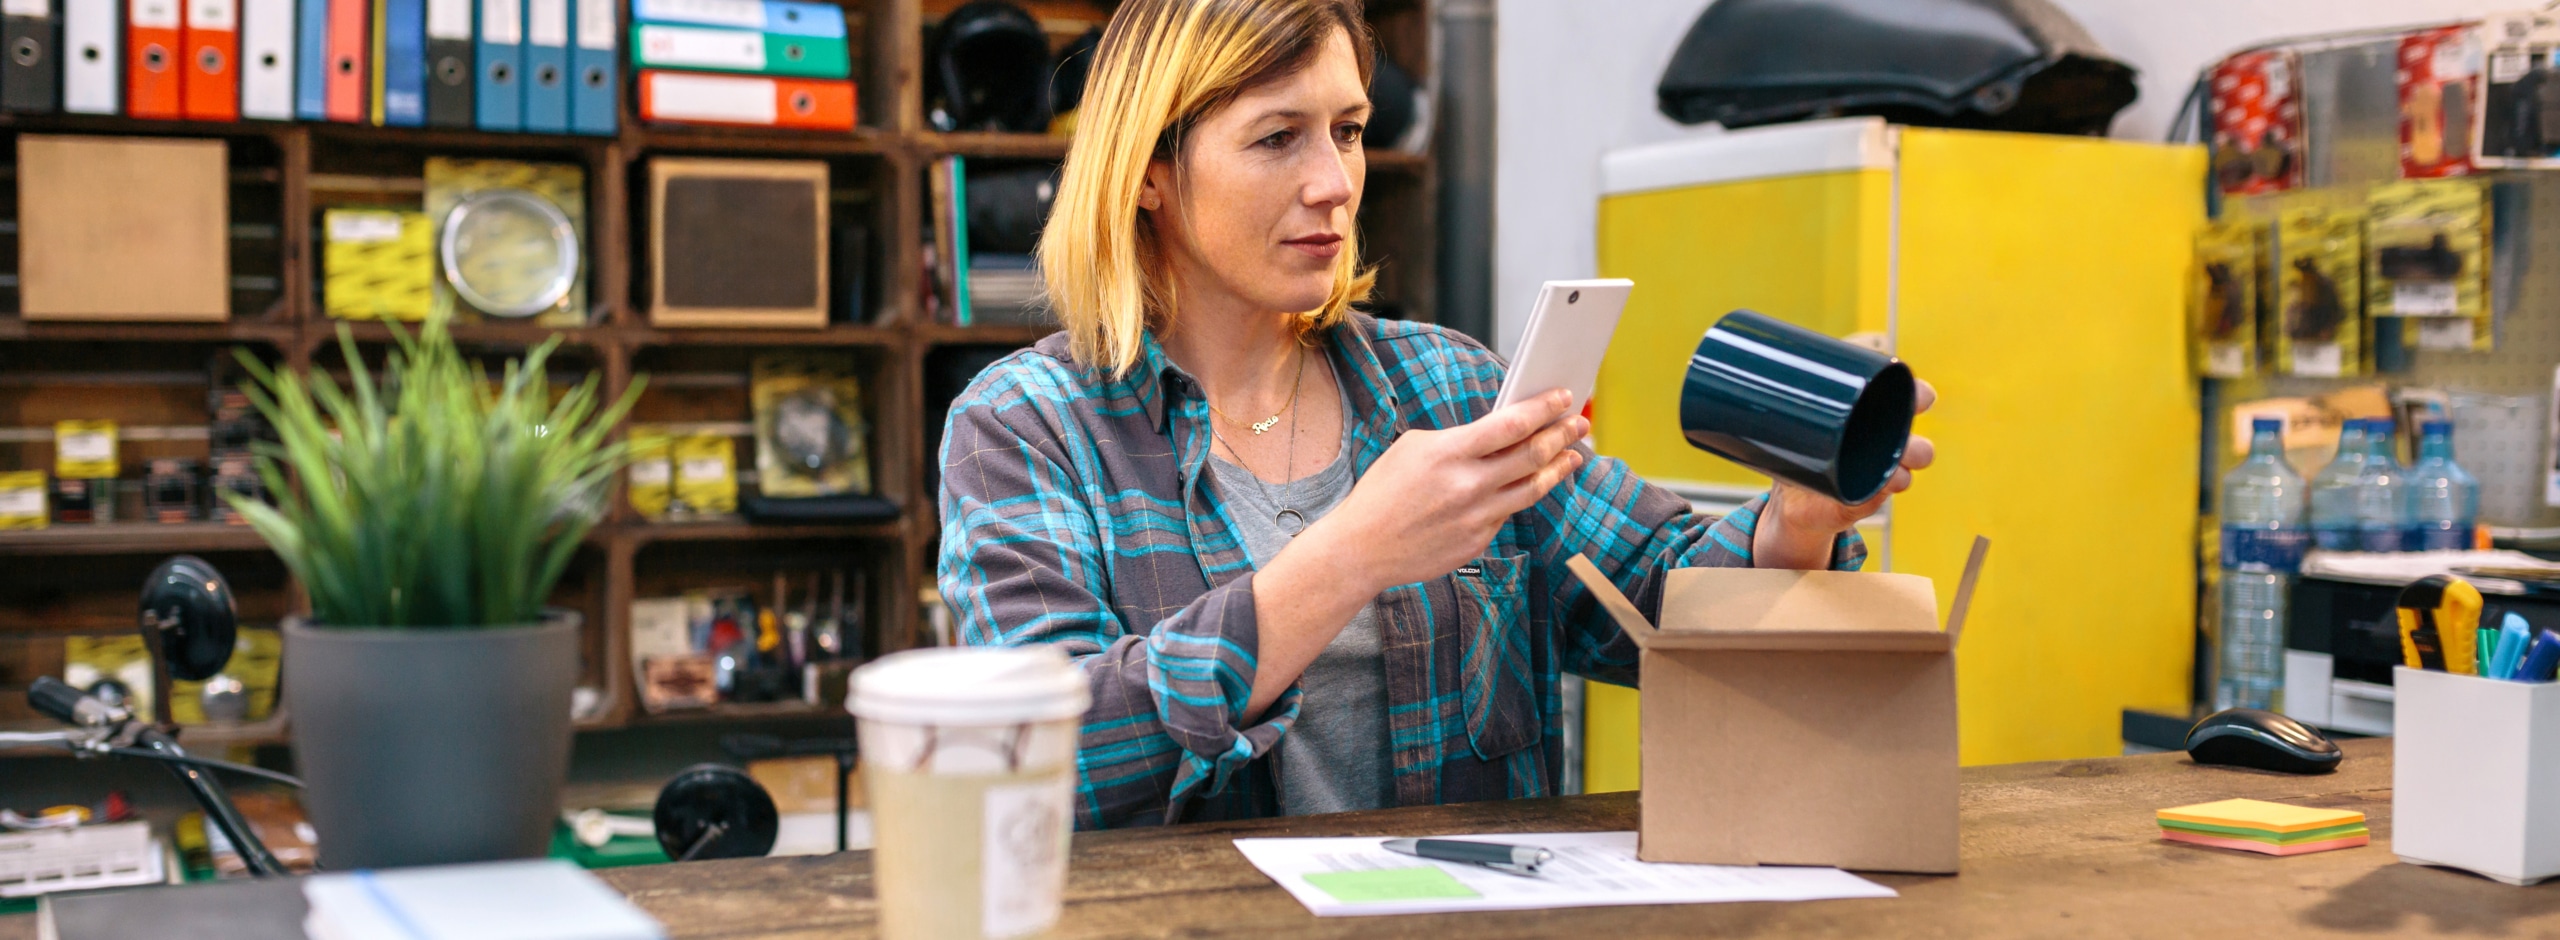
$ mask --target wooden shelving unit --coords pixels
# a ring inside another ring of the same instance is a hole
[[[236,293],[232,319],[216,323],[31,322],[18,315],[15,289],[0,288],[0,375],[0,427],[45,427],[65,418],[110,418],[128,425],[203,424],[203,395],[238,348],[287,368],[339,370],[342,329],[369,356],[390,340],[390,326],[329,320],[318,311],[319,211],[332,205],[414,204],[423,188],[418,169],[428,155],[576,163],[587,172],[587,325],[563,330],[512,322],[458,322],[453,331],[466,348],[501,356],[559,337],[555,370],[597,373],[614,396],[641,374],[658,376],[634,421],[745,421],[745,362],[765,350],[830,349],[852,356],[865,381],[875,491],[902,508],[894,521],[836,525],[754,525],[743,522],[647,523],[620,501],[585,542],[555,601],[582,613],[588,628],[586,683],[605,693],[606,708],[581,728],[842,714],[833,707],[772,703],[649,716],[639,708],[627,662],[630,601],[724,578],[760,589],[773,572],[860,569],[870,577],[863,647],[872,656],[931,642],[916,599],[930,583],[938,528],[929,482],[927,358],[943,347],[1030,345],[1048,328],[962,325],[930,322],[925,251],[931,239],[927,167],[945,154],[1028,162],[1063,160],[1069,141],[1044,135],[933,132],[924,120],[924,36],[959,0],[841,0],[853,29],[862,126],[848,134],[641,125],[626,92],[620,133],[609,138],[327,124],[162,122],[81,116],[0,114],[0,167],[13,177],[16,134],[49,133],[218,138],[231,142],[234,222],[265,225],[265,248],[234,251],[234,274],[272,278],[273,291]],[[647,161],[659,155],[821,160],[829,165],[838,211],[870,224],[868,320],[813,330],[656,328],[645,301]],[[225,568],[244,595],[244,619],[256,624],[302,608],[298,588],[250,529],[211,522],[161,525],[133,521],[0,533],[0,728],[31,725],[20,691],[32,677],[60,669],[59,636],[127,633],[138,575],[167,554],[203,553]],[[1423,155],[1372,152],[1363,252],[1386,269],[1380,308],[1418,317],[1430,316],[1434,168]],[[1428,5],[1420,0],[1376,0],[1371,13],[1386,51],[1418,74],[1428,74]],[[1025,0],[1061,45],[1108,18],[1111,0]],[[244,726],[188,732],[201,745],[279,742],[289,715]],[[126,479],[150,456],[204,457],[202,441],[128,447]],[[0,444],[0,469],[50,467],[50,445]],[[14,267],[13,234],[0,234],[0,266]],[[713,399],[737,402],[732,414],[698,414]],[[740,442],[741,469],[753,466],[752,448]],[[204,384],[171,387],[192,369]]]

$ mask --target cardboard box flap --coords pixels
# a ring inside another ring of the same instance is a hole
[[[1761,650],[1939,652],[1952,649],[1960,636],[1990,541],[1977,535],[1943,627],[1938,624],[1933,583],[1925,577],[1903,574],[1740,568],[1682,568],[1671,572],[1665,590],[1666,624],[1656,626],[1583,555],[1572,555],[1566,565],[1620,627],[1642,648],[1665,650]]]
[[[1681,568],[1668,574],[1656,648],[1727,648],[1906,651],[1943,651],[1951,647],[1938,622],[1934,587],[1928,578],[1906,574],[1743,568]]]
[[[1970,549],[1967,561],[1949,610],[1944,631],[1951,646],[1959,640],[1981,570],[1987,558],[1990,542],[1986,536],[1977,535]]]
[[[1576,553],[1567,559],[1567,567],[1595,598],[1625,633],[1641,647],[1650,649],[1657,636],[1656,629],[1621,591],[1582,554]]]

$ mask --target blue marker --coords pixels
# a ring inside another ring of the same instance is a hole
[[[2518,613],[2508,612],[2503,619],[2491,665],[2482,671],[2486,677],[2496,679],[2514,679],[2523,660],[2532,635],[2529,625]]]
[[[2517,681],[2537,683],[2551,682],[2560,677],[2560,631],[2545,629],[2538,634],[2523,662],[2513,677]]]

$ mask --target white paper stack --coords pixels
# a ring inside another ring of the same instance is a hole
[[[1636,858],[1638,833],[1630,831],[1433,837],[1546,847],[1554,856],[1534,878],[1473,865],[1416,858],[1386,851],[1377,837],[1235,839],[1234,844],[1247,859],[1319,917],[1756,901],[1799,901],[1897,897],[1896,891],[1835,868],[1726,866],[1642,862]],[[1439,869],[1433,890],[1338,895],[1326,879],[1348,873],[1405,874],[1424,867]]]
[[[303,927],[311,940],[665,940],[661,926],[604,883],[566,861],[545,860],[318,875],[307,880],[302,887],[310,908]]]
[[[0,832],[0,897],[26,897],[52,893],[157,883],[166,879],[164,858],[145,821]]]

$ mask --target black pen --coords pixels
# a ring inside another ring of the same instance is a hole
[[[1542,865],[1553,858],[1553,852],[1539,847],[1443,839],[1391,839],[1382,841],[1382,847],[1393,852],[1427,859],[1474,864],[1513,874],[1538,876]]]

